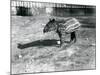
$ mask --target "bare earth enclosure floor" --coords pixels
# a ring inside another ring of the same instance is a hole
[[[69,46],[64,49],[60,48],[57,44],[57,40],[59,40],[59,39],[58,35],[54,32],[50,32],[45,34],[43,32],[44,25],[48,22],[48,18],[45,16],[39,16],[33,17],[35,16],[30,17],[12,16],[11,17],[11,29],[12,27],[11,36],[12,40],[11,41],[11,62],[12,74],[25,73],[30,73],[43,72],[60,71],[78,70],[91,69],[95,69],[95,50],[96,44],[95,46],[96,34],[96,30],[95,28],[91,28],[81,27],[77,33],[77,42]],[[80,17],[79,20],[81,21],[85,19],[88,19],[88,17]],[[18,44],[25,44],[19,48],[18,49]]]

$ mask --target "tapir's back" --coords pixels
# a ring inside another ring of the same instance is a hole
[[[65,32],[70,33],[76,31],[81,25],[77,19],[75,18],[69,18],[65,20],[67,21],[63,24],[65,28]]]

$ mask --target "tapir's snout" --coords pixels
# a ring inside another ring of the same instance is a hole
[[[45,31],[47,30],[43,29],[43,33],[47,32]]]

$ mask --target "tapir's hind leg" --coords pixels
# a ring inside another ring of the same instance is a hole
[[[77,33],[73,32],[71,34],[70,40],[70,44],[71,42],[75,43],[76,41],[76,34]]]

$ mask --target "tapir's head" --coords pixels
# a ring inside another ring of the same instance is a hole
[[[55,19],[50,19],[49,22],[48,21],[43,30],[44,33],[52,31],[55,31],[56,29],[56,23]]]

